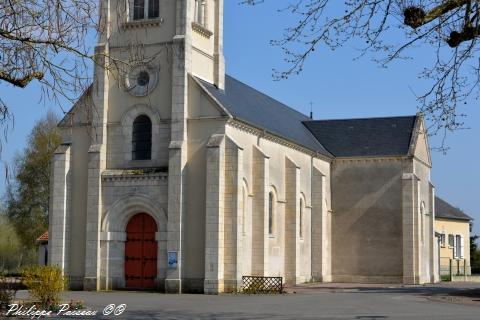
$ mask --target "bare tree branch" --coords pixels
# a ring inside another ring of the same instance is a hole
[[[450,1],[445,1],[427,12],[425,12],[423,8],[418,6],[411,6],[407,7],[404,11],[404,23],[409,26],[415,29],[421,26],[431,22],[446,14],[451,11],[459,8],[472,2],[469,0],[448,0]]]
[[[409,49],[421,46],[432,49],[432,60],[430,65],[424,67],[419,76],[432,86],[426,92],[418,94],[419,110],[424,113],[430,124],[429,133],[447,135],[448,132],[464,128],[462,108],[472,93],[478,94],[480,79],[480,49],[478,42],[480,35],[480,0],[347,0],[340,2],[332,0],[289,0],[287,7],[282,10],[297,18],[293,25],[285,26],[283,34],[280,39],[272,41],[271,44],[279,47],[284,53],[286,66],[282,69],[274,71],[275,80],[284,79],[302,72],[305,63],[316,51],[320,45],[335,50],[350,41],[365,44],[360,49],[360,57],[369,54],[381,65],[386,65],[395,60],[408,58]],[[242,0],[243,4],[256,5],[267,0]],[[446,147],[442,143],[441,150]]]
[[[21,88],[25,88],[33,79],[42,80],[44,76],[45,75],[41,72],[33,72],[20,78],[14,78],[2,71],[0,71],[0,80],[2,80]]]
[[[95,59],[87,37],[99,31],[98,16],[98,5],[96,0],[6,0],[0,2],[0,82],[7,83],[19,88],[24,88],[28,86],[35,80],[39,82],[47,96],[51,97],[58,101],[62,100],[75,101],[92,80],[87,75]],[[9,106],[3,102],[4,112],[9,112]]]

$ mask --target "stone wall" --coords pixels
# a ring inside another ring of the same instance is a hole
[[[166,210],[168,206],[167,183],[167,173],[143,173],[126,174],[122,171],[108,170],[102,175],[103,187],[103,201],[105,210],[102,218],[100,254],[101,258],[100,269],[100,288],[103,290],[120,289],[125,287],[124,257],[126,236],[125,231],[130,218],[139,213],[146,213],[153,217],[157,224],[157,233],[156,238],[158,246],[157,259],[157,288],[163,292],[167,270],[167,217]]]
[[[247,201],[248,206],[246,222],[251,217],[252,223],[247,223],[245,240],[252,232],[251,273],[242,275],[281,276],[291,283],[299,283],[311,280],[314,269],[321,274],[326,281],[330,280],[331,263],[330,256],[331,241],[329,209],[331,204],[330,193],[330,166],[329,162],[308,154],[308,150],[296,150],[293,145],[285,146],[281,140],[270,139],[263,134],[248,127],[234,126],[227,126],[226,133],[243,151],[243,187],[251,190]],[[269,232],[269,193],[273,194],[273,218],[272,233]],[[300,200],[303,205],[302,233],[300,236]],[[250,243],[243,241],[244,254],[250,254],[249,248]],[[241,270],[250,270],[250,260],[244,256],[243,261],[247,261],[248,267]],[[318,255],[315,265],[312,265],[312,254]],[[320,181],[313,181],[313,177],[320,177]],[[312,243],[313,233],[317,242]],[[311,199],[315,193],[319,198]],[[319,204],[319,209],[315,208],[314,204]],[[315,174],[320,169],[322,174]]]
[[[348,282],[402,282],[403,269],[402,252],[403,235],[402,230],[402,161],[392,159],[360,160],[337,160],[332,166],[332,267],[333,281]]]

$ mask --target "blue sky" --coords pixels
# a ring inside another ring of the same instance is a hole
[[[273,81],[272,69],[281,65],[283,57],[279,49],[269,45],[269,41],[281,37],[283,25],[292,19],[276,13],[279,1],[271,1],[257,7],[247,7],[239,4],[240,0],[225,0],[225,54],[228,73],[242,81],[307,114],[310,110],[310,102],[314,103],[314,117],[320,119],[390,116],[415,114],[417,103],[413,92],[421,93],[426,84],[416,76],[433,56],[433,52],[425,49],[417,49],[413,60],[396,62],[386,69],[379,67],[367,57],[357,60],[353,60],[358,54],[352,44],[334,52],[324,48],[318,49],[308,62],[303,73],[284,81]],[[477,183],[480,179],[480,171],[477,163],[480,156],[480,111],[477,101],[472,100],[463,111],[468,114],[465,124],[472,129],[459,131],[449,135],[447,144],[451,148],[447,155],[436,152],[432,153],[433,163],[432,180],[436,187],[437,194],[456,206],[461,208],[478,221],[474,228],[475,233],[480,233],[480,205],[476,198],[480,195]],[[11,164],[12,156],[24,147],[26,138],[36,120],[43,116],[50,107],[60,115],[61,110],[47,101],[40,102],[40,91],[36,85],[23,90],[14,89],[10,86],[0,85],[0,96],[11,106],[15,122],[10,124],[6,143],[4,140],[0,159],[3,164]],[[5,180],[1,178],[0,187],[1,194],[5,189]],[[432,145],[438,144],[438,137],[430,139]]]

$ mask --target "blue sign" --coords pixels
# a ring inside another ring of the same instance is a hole
[[[169,251],[168,254],[168,268],[171,269],[176,269],[178,264],[178,253],[175,251]]]

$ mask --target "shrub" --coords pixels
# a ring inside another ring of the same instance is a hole
[[[17,290],[17,284],[15,283],[15,279],[9,278],[2,276],[0,276],[0,310],[7,307],[9,304],[13,303]]]
[[[263,283],[255,282],[256,283],[252,283],[247,286],[243,288],[243,292],[247,294],[256,294],[264,292],[267,289]]]
[[[441,281],[447,282],[451,281],[451,279],[450,275],[441,275]]]
[[[66,281],[61,269],[56,266],[33,266],[25,269],[23,273],[23,281],[26,286],[31,297],[35,298],[45,307],[47,307],[60,302],[60,295],[66,286]]]

